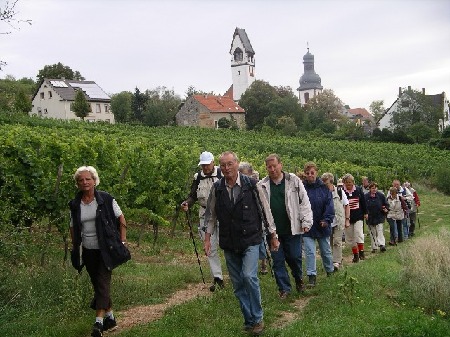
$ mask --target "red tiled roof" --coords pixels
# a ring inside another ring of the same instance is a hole
[[[232,97],[225,96],[205,95],[194,95],[194,99],[195,99],[201,104],[207,108],[211,112],[234,113],[245,113],[245,110],[233,101]]]
[[[352,109],[347,109],[348,113],[352,114],[353,115],[360,115],[365,118],[373,118],[373,116],[364,108],[356,108]]]
[[[233,84],[232,84],[229,89],[225,92],[223,96],[227,96],[228,97],[233,98]]]

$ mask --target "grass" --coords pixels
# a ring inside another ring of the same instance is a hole
[[[441,274],[442,266],[448,272],[448,260],[433,264],[428,262],[430,257],[421,253],[441,252],[448,257],[450,238],[447,231],[449,218],[450,198],[436,192],[419,188],[419,194],[422,200],[419,217],[421,225],[416,232],[416,237],[388,250],[385,254],[373,254],[363,262],[346,266],[345,270],[327,278],[319,262],[318,286],[302,295],[294,294],[286,301],[279,301],[274,279],[267,275],[261,277],[262,296],[266,326],[265,336],[331,336],[336,337],[353,335],[375,337],[390,336],[394,337],[407,336],[417,337],[450,336],[450,324],[446,315],[450,296],[433,289],[448,289],[448,274]],[[1,268],[10,272],[0,276],[0,336],[89,336],[94,314],[88,307],[92,294],[91,287],[86,271],[79,277],[70,266],[62,264],[62,248],[59,235],[55,232],[53,237],[47,236],[52,248],[46,256],[46,266],[40,267],[39,252],[29,248],[34,254],[22,254],[14,259],[14,263],[5,258],[0,258]],[[119,325],[121,312],[135,306],[162,303],[178,289],[185,288],[187,284],[202,282],[197,262],[187,230],[178,228],[174,238],[167,236],[168,231],[162,231],[155,248],[150,234],[142,238],[140,248],[131,243],[133,259],[114,271],[112,287],[114,306]],[[237,301],[228,282],[225,290],[215,292],[213,296],[201,297],[167,309],[163,318],[150,323],[136,326],[128,330],[120,330],[113,336],[205,336],[247,336],[242,331],[242,318]],[[426,286],[429,292],[419,296],[418,290],[424,288],[421,273],[427,266],[438,273],[432,276],[439,286]],[[287,314],[296,315],[296,319],[280,327],[276,324]],[[207,262],[202,258],[202,267],[206,279],[210,280]],[[443,301],[434,300],[424,303],[432,295],[437,295]],[[303,310],[298,309],[297,304],[308,301]],[[130,227],[130,240],[138,236]],[[344,254],[351,255],[347,247]],[[443,249],[428,249],[436,246]],[[446,275],[447,281],[440,278]],[[201,247],[198,239],[197,249]],[[425,261],[419,263],[421,256]]]

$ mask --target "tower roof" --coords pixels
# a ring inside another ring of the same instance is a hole
[[[245,29],[237,28],[237,26],[233,35],[233,41],[236,35],[238,35],[243,44],[244,47],[246,52],[250,54],[254,55],[255,53],[253,49],[249,39],[246,32],[245,33]],[[231,54],[233,45],[231,45],[230,52]]]
[[[300,90],[317,89],[323,89],[323,86],[321,84],[321,79],[319,75],[315,72],[314,67],[314,55],[310,53],[308,48],[307,53],[303,57],[304,70],[304,74],[300,78],[299,82],[300,86],[297,90],[302,91]]]

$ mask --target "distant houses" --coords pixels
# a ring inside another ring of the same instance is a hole
[[[439,132],[442,132],[446,127],[450,126],[450,105],[449,100],[444,92],[439,94],[429,95],[425,93],[425,88],[422,89],[422,94],[430,98],[433,105],[439,107],[442,112],[442,117],[439,121]],[[412,90],[410,85],[406,91],[402,91],[402,87],[399,87],[399,93],[397,98],[392,104],[385,112],[381,118],[377,121],[377,125],[380,130],[384,129],[393,130],[393,125],[392,121],[394,113],[400,108],[399,105],[401,99],[407,92]]]
[[[82,90],[87,100],[91,107],[91,112],[84,119],[91,122],[98,121],[102,121],[110,123],[115,123],[114,116],[110,108],[111,102],[111,98],[104,92],[102,88],[93,81],[80,81],[61,79],[44,79],[32,99],[32,110],[30,114],[44,117],[67,120],[80,120],[71,109],[71,104],[74,102],[77,90]]]
[[[187,98],[184,104],[176,115],[176,124],[180,126],[195,126],[207,128],[218,128],[219,120],[222,118],[231,119],[235,120],[239,128],[245,128],[245,112],[230,96],[202,95],[194,95]]]

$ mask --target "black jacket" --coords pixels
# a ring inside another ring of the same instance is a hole
[[[377,190],[375,197],[371,197],[370,192],[365,194],[365,199],[368,213],[368,217],[367,224],[375,226],[381,223],[384,223],[386,214],[383,210],[383,205],[387,209],[389,209],[389,205],[387,202],[385,195],[378,191]]]
[[[95,198],[98,205],[96,213],[96,229],[99,246],[103,260],[108,270],[112,270],[119,265],[127,261],[131,258],[130,254],[128,250],[121,241],[118,220],[115,216],[112,204],[114,199],[111,195],[106,192],[95,190]],[[82,192],[79,192],[69,203],[73,225],[74,239],[74,247],[78,247],[81,243],[81,209],[80,207]]]
[[[238,253],[242,252],[250,246],[261,244],[262,238],[262,220],[258,211],[257,201],[254,194],[256,187],[256,181],[251,178],[244,179],[241,174],[241,192],[233,205],[230,199],[229,194],[226,187],[224,178],[214,183],[216,198],[215,209],[220,228],[219,233],[219,246],[225,250],[231,250]]]

